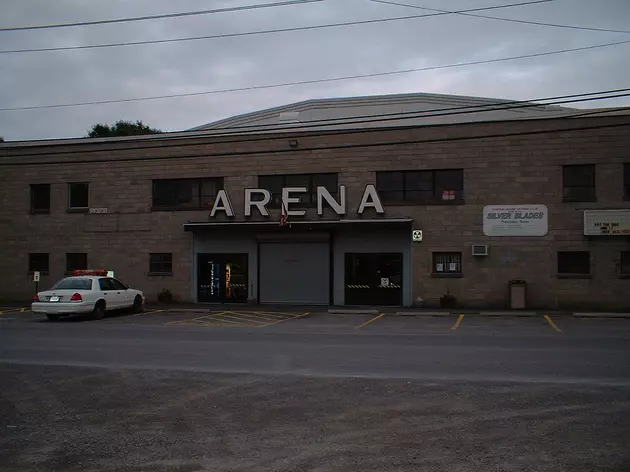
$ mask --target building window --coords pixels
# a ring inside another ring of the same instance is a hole
[[[447,203],[461,203],[463,199],[463,169],[446,169],[442,170],[383,171],[376,174],[376,185],[380,198],[385,202]]]
[[[300,200],[300,205],[304,207],[315,207],[317,204],[317,197],[316,190],[318,186],[322,186],[326,188],[330,194],[336,198],[338,193],[338,175],[335,173],[321,173],[317,174],[295,174],[258,176],[258,187],[270,191],[272,197],[269,206],[278,208],[281,206],[282,188],[293,187],[305,187],[308,192],[292,194],[292,197],[298,197]]]
[[[31,213],[50,213],[50,184],[30,184],[30,209]]]
[[[589,251],[560,251],[558,254],[558,275],[586,275],[590,274],[590,255]]]
[[[73,272],[75,270],[87,270],[87,253],[66,253],[66,272],[69,273]]]
[[[29,253],[28,271],[31,272],[37,271],[46,273],[49,272],[49,253]]]
[[[583,202],[596,201],[595,178],[595,165],[588,164],[586,165],[567,165],[563,166],[563,201],[568,202]]]
[[[623,168],[623,175],[624,195],[624,200],[630,200],[630,163],[624,163]]]
[[[211,208],[213,205],[219,190],[223,189],[223,178],[205,178],[201,179],[165,179],[153,181],[153,190],[152,205],[154,209],[192,209]]]
[[[620,273],[623,275],[630,275],[630,251],[623,251],[621,252]]]
[[[433,274],[462,274],[462,252],[437,252],[433,254]]]
[[[79,209],[84,210],[88,209],[89,205],[89,183],[70,183],[68,186],[68,209]]]
[[[150,253],[149,256],[149,273],[156,274],[172,274],[172,253]]]

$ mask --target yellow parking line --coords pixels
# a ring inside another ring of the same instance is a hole
[[[206,317],[210,315],[204,314],[206,315],[198,316],[200,317],[186,319],[173,321],[171,322],[165,323],[165,325],[171,325],[178,324],[183,322],[196,321],[206,318]],[[222,312],[218,314],[222,314],[224,312]]]
[[[308,313],[304,313],[294,316],[288,318],[280,319],[276,321],[262,325],[256,326],[259,327],[259,328],[277,324],[283,322],[303,317],[310,315],[310,312],[306,312]]]
[[[228,323],[231,325],[243,327],[247,327],[251,325],[249,325],[242,323],[235,322],[228,319],[218,318],[222,315],[216,315],[216,319],[214,315],[206,315],[206,316],[202,318],[209,319],[210,319],[216,322],[217,321],[223,323]]]
[[[6,314],[8,313],[23,312],[27,310],[26,308],[10,308],[12,309],[2,310],[0,311],[0,315]]]
[[[168,311],[166,310],[151,310],[153,311],[143,312],[139,313],[130,315],[127,317],[132,317],[146,315],[158,313]]]
[[[377,320],[385,315],[386,314],[382,313],[365,322],[355,327],[358,328],[356,329],[361,328]]]
[[[229,312],[234,315],[235,315],[254,320],[260,320],[260,319],[268,321],[274,321],[278,319],[276,318],[268,318],[261,315],[252,314],[240,312]],[[282,319],[283,319],[287,317],[283,317]]]
[[[459,326],[463,320],[465,315],[464,314],[460,314],[456,322],[452,327],[451,330],[456,330]]]
[[[265,324],[264,323],[267,321],[254,320],[247,318],[243,316],[243,317],[238,313],[231,313],[230,315],[226,314],[219,315],[223,318],[229,318],[237,320],[240,322],[261,323]]]
[[[258,315],[262,315],[283,319],[287,317],[288,316],[292,316],[292,314],[275,312],[250,312]]]
[[[562,332],[562,331],[553,321],[550,317],[549,315],[544,315],[544,317],[548,323],[554,330],[558,332]]]

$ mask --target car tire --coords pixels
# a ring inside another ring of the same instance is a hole
[[[92,314],[92,318],[98,320],[102,319],[105,315],[105,310],[106,306],[104,300],[103,302],[102,300],[97,302],[93,310]]]
[[[144,311],[144,307],[142,302],[142,298],[138,295],[134,298],[134,301],[132,307],[132,311],[135,315]]]
[[[60,317],[60,315],[56,314],[46,314],[47,319],[50,321],[55,322],[53,321],[58,321]]]

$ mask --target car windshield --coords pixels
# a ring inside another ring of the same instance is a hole
[[[91,290],[92,280],[90,279],[66,278],[61,280],[51,288],[57,290],[71,289],[88,290]]]

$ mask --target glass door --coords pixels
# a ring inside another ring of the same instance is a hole
[[[248,254],[198,254],[197,268],[198,272],[198,301],[219,303],[234,302],[246,302],[248,297]]]
[[[402,305],[402,253],[346,253],[345,258],[345,305],[374,305],[397,306]]]

